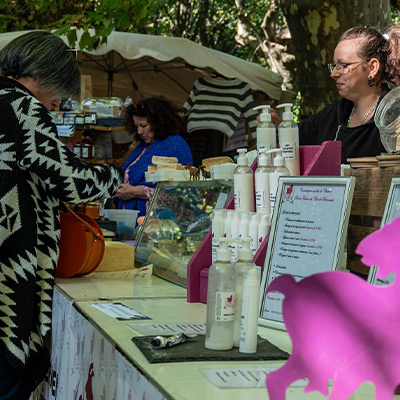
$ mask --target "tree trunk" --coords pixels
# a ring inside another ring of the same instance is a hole
[[[301,93],[301,105],[300,118],[309,116],[322,109],[325,104],[333,102],[339,98],[334,82],[330,77],[327,68],[327,64],[332,62],[334,50],[341,35],[345,30],[353,26],[368,25],[382,29],[391,23],[390,0],[363,0],[343,2],[342,0],[332,0],[328,2],[322,2],[318,0],[305,0],[294,2],[290,0],[282,0],[281,4],[291,35],[290,50],[295,56],[296,60],[293,72],[294,82],[294,87],[299,89]]]

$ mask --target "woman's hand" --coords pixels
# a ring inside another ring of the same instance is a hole
[[[116,197],[120,198],[120,199],[125,201],[130,200],[135,198],[146,199],[148,199],[147,198],[146,194],[145,194],[142,186],[133,186],[129,184],[121,183],[116,193]]]

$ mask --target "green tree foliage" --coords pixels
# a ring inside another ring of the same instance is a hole
[[[76,46],[76,28],[82,29],[83,33],[78,44],[80,49],[90,50],[105,42],[112,30],[158,35],[184,37],[211,48],[263,65],[282,75],[284,79],[284,88],[302,93],[302,108],[304,117],[318,110],[328,101],[332,101],[336,93],[325,67],[332,55],[335,43],[343,30],[352,25],[365,23],[370,25],[387,23],[387,18],[381,16],[390,0],[362,0],[355,5],[337,0],[326,2],[311,0],[296,2],[285,0],[100,0],[93,1],[50,0],[0,0],[0,32],[34,29],[56,29],[57,33],[68,37],[70,45]],[[399,23],[400,0],[391,0],[393,21]],[[326,21],[332,24],[333,17],[336,25],[326,30]],[[328,15],[327,10],[335,7],[336,15]],[[318,49],[325,49],[326,55],[322,54]]]

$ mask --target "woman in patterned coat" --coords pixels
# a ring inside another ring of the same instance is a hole
[[[74,54],[59,37],[44,31],[35,31],[18,36],[0,51],[0,67],[4,76],[0,76],[0,398],[15,399],[28,399],[31,392],[44,378],[49,366],[49,343],[51,327],[52,296],[55,272],[58,258],[60,234],[59,209],[60,201],[75,203],[92,201],[114,195],[122,178],[118,169],[112,166],[97,166],[85,164],[57,138],[57,130],[48,111],[53,109],[60,104],[60,98],[78,94],[80,89],[80,71]]]

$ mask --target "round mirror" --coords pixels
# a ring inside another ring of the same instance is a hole
[[[380,132],[381,141],[388,153],[393,153],[400,150],[400,138],[399,143],[396,147],[397,140],[400,134],[400,86],[397,86],[389,91],[380,102],[375,113],[374,121]]]

